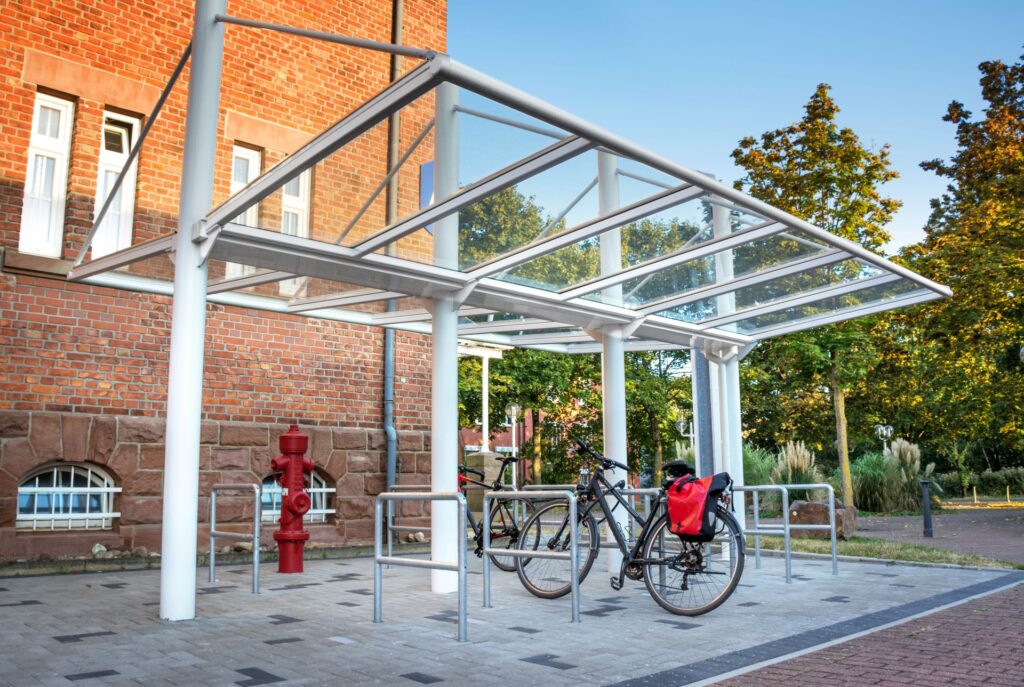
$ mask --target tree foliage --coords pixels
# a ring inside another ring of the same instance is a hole
[[[981,94],[987,105],[979,118],[957,101],[951,102],[943,119],[956,127],[957,150],[950,159],[922,162],[922,167],[950,180],[945,193],[935,201],[924,241],[905,250],[902,256],[916,271],[953,288],[954,296],[897,319],[897,324],[920,350],[907,355],[894,366],[896,374],[926,380],[927,388],[908,420],[932,449],[952,458],[969,448],[977,468],[995,468],[1019,462],[1024,458],[1024,368],[1018,355],[1024,344],[1024,63],[987,62],[979,65]]]
[[[842,237],[876,250],[890,238],[884,228],[900,205],[897,200],[883,196],[879,187],[898,176],[890,167],[887,145],[876,152],[864,147],[852,129],[838,126],[838,109],[827,84],[820,84],[806,105],[804,117],[794,124],[762,134],[759,140],[746,136],[732,155],[746,173],[735,185],[756,197]],[[845,397],[851,389],[864,380],[875,357],[869,325],[862,319],[794,334],[762,344],[747,364],[746,392],[756,394],[768,383],[771,401],[786,406],[809,402],[820,412],[823,408],[821,389],[829,388],[836,419],[836,447],[843,473],[844,501],[852,506]],[[861,275],[864,266],[852,261],[823,270],[831,283],[840,283]],[[821,312],[844,307],[850,298],[830,298],[818,304]],[[765,427],[765,418],[754,416],[750,424],[777,436],[782,427]],[[777,374],[782,360],[787,364],[784,376]],[[768,410],[762,402],[757,410]]]

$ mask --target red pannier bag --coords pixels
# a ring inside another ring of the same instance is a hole
[[[679,536],[683,541],[694,542],[710,542],[714,539],[716,520],[714,513],[720,497],[732,484],[731,477],[725,472],[698,479],[690,475],[679,478],[667,488],[667,507],[670,531]]]

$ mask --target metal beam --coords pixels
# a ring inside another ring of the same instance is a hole
[[[432,312],[422,308],[411,309],[374,314],[374,324],[382,326],[391,326],[397,324],[417,322],[428,322],[432,320]],[[476,315],[486,315],[496,312],[492,309],[472,307],[464,307],[459,309],[459,317],[466,317]]]
[[[400,221],[354,246],[357,255],[366,255],[405,236],[457,212],[464,208],[593,148],[593,143],[572,135],[467,187]]]
[[[626,340],[623,346],[625,352],[650,351],[663,351],[686,350],[689,348],[682,345],[650,340]],[[589,343],[575,343],[567,344],[567,353],[574,354],[593,354],[602,352],[602,345],[596,341]]]
[[[74,267],[69,273],[67,279],[71,281],[80,281],[88,277],[106,272],[114,271],[122,267],[165,253],[169,253],[174,250],[176,233],[135,245],[125,249],[109,254]]]
[[[718,317],[711,318],[695,323],[702,327],[718,327],[766,314],[772,313],[834,297],[856,292],[864,289],[904,280],[899,275],[889,274],[883,274],[842,284],[827,286],[796,294],[761,305]]]
[[[286,306],[286,311],[290,313],[296,313],[323,308],[362,304],[384,301],[394,298],[401,298],[406,295],[400,292],[375,289],[357,289],[349,291],[320,297],[311,297]]]
[[[533,242],[503,255],[484,262],[466,272],[476,278],[489,276],[565,247],[592,237],[614,228],[639,220],[663,210],[686,202],[703,194],[703,190],[688,184],[684,184],[669,191],[664,191],[648,198],[583,223],[566,231],[540,241]]]
[[[590,335],[582,331],[571,332],[571,331],[556,333],[532,334],[517,336],[513,336],[509,337],[510,344],[516,346],[527,345],[550,344],[560,344],[586,342],[592,342],[593,340]]]
[[[460,326],[459,331],[460,336],[488,333],[495,333],[528,331],[536,329],[546,329],[562,327],[562,324],[541,319],[531,318],[522,318],[515,320],[498,320],[490,322],[476,323]]]
[[[294,277],[295,275],[287,272],[277,271],[269,271],[227,279],[223,279],[209,284],[207,288],[207,294],[213,294],[238,290],[260,285],[282,281]]]
[[[597,278],[560,292],[567,299],[579,297],[636,278],[647,276],[689,261],[695,260],[780,233],[785,230],[785,226],[779,223],[771,222],[766,224],[748,228],[723,236],[716,237],[695,245],[689,246],[603,277]]]
[[[435,51],[388,43],[339,34],[329,33],[315,30],[305,29],[242,18],[222,14],[218,14],[215,19],[220,22],[254,28],[269,30],[347,46],[400,55],[427,60],[437,55]]]
[[[821,254],[815,255],[784,263],[758,272],[713,284],[649,303],[638,311],[644,314],[652,314],[669,310],[688,304],[765,282],[808,271],[852,258],[849,254],[840,250],[832,250]]]
[[[460,272],[382,255],[356,256],[351,248],[321,242],[311,239],[230,223],[222,229],[211,253],[211,257],[231,262],[237,262],[267,269],[284,271],[299,275],[335,281],[370,288],[397,292],[407,295],[428,297],[440,291],[457,291],[471,280]]]
[[[339,122],[316,137],[304,146],[259,177],[244,189],[210,212],[205,219],[207,227],[223,226],[297,176],[386,119],[393,112],[414,101],[432,89],[441,81],[439,64],[434,60],[428,60],[358,108]]]
[[[462,106],[458,106],[454,109],[458,112],[528,131],[552,138],[557,139],[561,139],[565,138],[565,132],[532,125],[526,122],[522,122],[509,118]]]

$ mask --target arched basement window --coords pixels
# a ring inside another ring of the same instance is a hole
[[[334,515],[333,500],[334,488],[328,488],[325,478],[315,471],[310,476],[310,483],[307,489],[310,495],[312,504],[310,510],[306,515],[307,520],[312,523],[326,523],[329,517]],[[277,482],[273,474],[264,478],[262,484],[262,522],[274,522],[279,519],[281,512],[282,487]]]
[[[20,529],[45,530],[110,529],[114,518],[121,516],[114,509],[114,496],[122,491],[107,473],[98,467],[86,464],[51,463],[36,469],[20,482],[18,489],[18,507],[16,527]]]

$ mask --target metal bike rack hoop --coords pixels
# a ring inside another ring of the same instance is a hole
[[[375,504],[374,536],[374,623],[382,623],[382,566],[391,565],[452,571],[458,572],[458,641],[463,642],[467,641],[466,598],[467,594],[466,579],[467,543],[466,536],[467,505],[464,496],[459,492],[385,492],[378,495]],[[384,504],[396,501],[415,501],[453,501],[457,503],[459,540],[457,562],[414,559],[383,554]]]
[[[261,486],[253,484],[216,484],[211,488],[209,518],[210,535],[209,540],[209,583],[216,583],[216,537],[252,542],[253,558],[252,593],[259,594],[260,533],[261,527]],[[254,501],[254,509],[252,529],[251,534],[221,531],[216,530],[216,505],[217,493],[226,491],[243,492],[252,492]]]
[[[577,555],[579,530],[577,519],[577,496],[575,491],[567,489],[563,491],[526,490],[518,491],[489,491],[484,495],[482,528],[483,532],[483,607],[491,608],[491,586],[490,554],[523,558],[535,558],[568,559],[570,563],[571,622],[580,623],[579,582],[579,563]],[[534,500],[566,500],[569,510],[570,534],[570,551],[562,553],[551,551],[528,551],[520,549],[491,549],[489,521],[490,523],[492,502],[498,500],[513,500],[511,499]]]
[[[832,575],[838,575],[837,541],[835,523],[835,494],[832,486],[825,483],[814,484],[754,485],[734,486],[733,491],[753,492],[754,528],[746,530],[744,534],[748,534],[754,537],[755,545],[755,567],[761,568],[761,549],[760,540],[761,536],[777,536],[781,534],[784,539],[784,554],[786,573],[786,582],[791,583],[792,552],[791,547],[791,534],[792,530],[813,531],[830,531],[832,567]],[[817,489],[826,490],[828,494],[829,510],[829,525],[791,524],[790,520],[789,499],[789,490],[814,490]],[[783,514],[781,526],[772,524],[764,525],[760,522],[759,493],[776,490],[782,494],[783,502]]]

